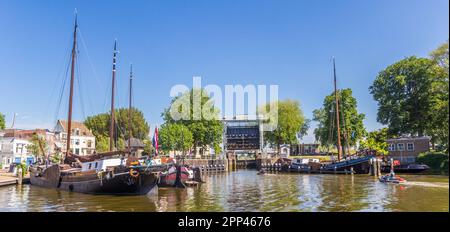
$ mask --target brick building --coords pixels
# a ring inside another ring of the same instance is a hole
[[[399,160],[401,164],[415,163],[418,155],[423,152],[428,152],[430,149],[430,137],[402,137],[400,138],[388,139],[387,141],[388,145],[389,157],[395,160]]]

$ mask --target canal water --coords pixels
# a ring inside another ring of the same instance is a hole
[[[0,211],[339,211],[449,211],[449,176],[411,175],[401,175],[409,182],[400,185],[381,183],[372,177],[365,175],[333,175],[281,174],[257,175],[255,170],[240,170],[235,172],[205,176],[206,182],[198,187],[190,187],[185,189],[159,188],[144,196],[100,196],[81,194],[42,188],[28,185],[0,187]]]

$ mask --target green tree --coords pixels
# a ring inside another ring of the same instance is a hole
[[[447,42],[441,45],[436,49],[430,53],[430,56],[433,61],[441,67],[448,73],[449,71],[449,43],[447,40]]]
[[[430,56],[432,60],[436,65],[440,67],[436,71],[441,73],[442,78],[437,79],[434,85],[432,85],[432,92],[437,96],[433,98],[432,111],[431,119],[427,130],[427,134],[434,135],[432,138],[433,149],[435,143],[439,143],[441,148],[448,151],[449,133],[449,91],[448,87],[449,79],[449,45],[448,41],[438,48],[431,53]]]
[[[0,130],[6,129],[5,128],[5,117],[1,112],[0,114]]]
[[[378,154],[382,154],[384,155],[388,154],[388,149],[387,151],[388,146],[387,142],[386,142],[388,138],[388,129],[386,128],[381,128],[383,129],[376,130],[368,133],[367,137],[365,139],[360,142],[360,149],[367,149],[376,151]]]
[[[378,103],[378,109],[377,120],[381,123],[388,126],[388,131],[389,135],[415,135],[419,136],[428,135],[432,136],[432,140],[433,144],[440,138],[447,136],[448,141],[448,71],[446,71],[433,60],[426,58],[418,58],[413,56],[402,60],[388,67],[379,73],[373,84],[369,89],[374,98]],[[440,132],[444,134],[439,136]],[[443,133],[443,128],[446,129]]]
[[[163,151],[183,151],[183,153],[188,149],[192,148],[193,144],[193,136],[188,127],[181,124],[164,124],[159,131],[158,138],[159,143]]]
[[[195,154],[198,148],[203,148],[202,150],[209,146],[217,148],[222,141],[221,141],[223,130],[223,126],[222,122],[218,120],[220,113],[218,109],[214,105],[212,100],[204,89],[192,89],[185,93],[172,99],[171,106],[163,111],[162,116],[166,124],[181,124],[187,127],[192,134],[193,138],[193,146]]]
[[[97,135],[96,138],[96,148],[95,146],[96,152],[105,152],[109,151],[109,137],[108,137],[104,135]]]
[[[37,135],[39,134],[34,134],[31,138],[30,140],[31,144],[27,145],[27,150],[37,158],[38,157],[45,157],[46,154],[45,153],[48,149],[48,145],[44,137]],[[41,149],[40,144],[42,146],[43,152]],[[43,153],[44,151],[44,155]]]
[[[84,123],[92,132],[96,139],[96,150],[99,152],[109,151],[109,140],[110,118],[110,113],[102,113],[96,115],[87,117]],[[129,136],[128,128],[129,122],[129,114],[128,108],[115,109],[116,129],[115,131],[117,139],[116,147],[119,149],[125,149],[125,141],[127,141]],[[143,113],[139,110],[135,108],[132,108],[131,115],[131,125],[132,137],[142,140],[148,139],[149,126],[144,117]]]
[[[304,116],[300,106],[299,102],[294,100],[285,100],[272,103],[266,104],[263,109],[260,109],[259,112],[269,112],[269,109],[274,107],[273,103],[278,105],[278,120],[277,127],[272,131],[265,131],[264,136],[268,142],[277,146],[278,154],[280,151],[280,145],[285,144],[294,144],[298,143],[297,137],[299,134],[306,133],[308,128],[307,121]],[[262,113],[264,117],[268,118],[263,113]]]
[[[150,155],[155,153],[155,149],[152,144],[151,140],[147,139],[143,141],[144,145],[145,145],[143,153],[143,155],[151,156]]]
[[[352,89],[344,89],[342,90],[338,90],[339,104],[340,131],[341,145],[344,151],[347,146],[354,146],[366,133],[363,122],[365,115],[357,112],[357,100],[352,95]],[[313,111],[313,120],[318,123],[317,127],[314,131],[315,136],[317,141],[328,147],[330,146],[337,145],[337,133],[335,93],[334,92],[325,97],[322,108]]]

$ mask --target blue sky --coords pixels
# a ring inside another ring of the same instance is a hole
[[[377,106],[368,89],[378,72],[394,62],[411,55],[425,56],[449,38],[449,0],[392,0],[362,1],[358,0],[286,1],[245,0],[239,1],[83,1],[40,1],[0,0],[0,112],[6,115],[7,126],[11,125],[13,114],[17,113],[16,128],[52,128],[56,118],[66,118],[67,102],[65,94],[58,114],[57,104],[70,48],[74,8],[78,9],[80,32],[78,76],[79,80],[75,90],[74,117],[79,121],[89,115],[109,111],[112,45],[116,37],[120,52],[118,60],[117,106],[125,106],[127,101],[129,63],[133,63],[135,76],[134,105],[142,110],[150,125],[162,124],[160,114],[170,101],[169,92],[172,86],[178,84],[192,85],[192,76],[202,76],[202,84],[216,84],[222,86],[229,84],[279,84],[279,99],[298,99],[307,118],[311,118],[313,110],[321,107],[324,97],[332,92],[332,69],[330,58],[335,55],[339,88],[351,88],[358,101],[358,110],[366,114],[365,125],[369,131],[383,126],[376,122]],[[309,142],[313,140],[312,132],[304,141]]]

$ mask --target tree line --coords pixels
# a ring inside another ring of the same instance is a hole
[[[365,115],[359,112],[357,101],[353,94],[351,89],[341,89],[336,93],[339,97],[340,133],[344,154],[349,152],[349,147],[354,147],[358,144],[361,149],[370,149],[382,154],[387,154],[387,138],[405,135],[412,136],[431,136],[433,148],[448,151],[448,129],[449,107],[448,98],[449,54],[448,41],[432,52],[429,57],[421,58],[415,56],[407,57],[387,67],[379,72],[369,90],[378,106],[377,121],[387,127],[367,133],[364,124]],[[223,126],[219,119],[220,111],[216,108],[212,107],[207,117],[203,117],[199,120],[175,120],[170,111],[177,100],[182,99],[190,105],[189,118],[193,117],[193,99],[200,95],[201,105],[207,104],[211,99],[204,89],[192,89],[173,99],[169,107],[164,110],[161,115],[164,122],[159,131],[159,147],[164,153],[180,151],[185,154],[189,150],[202,153],[207,147],[212,147],[219,154],[222,140]],[[315,138],[322,146],[333,149],[337,142],[335,98],[333,92],[324,98],[322,107],[313,111],[313,116],[312,120],[305,117],[298,101],[289,99],[276,102],[278,106],[278,126],[275,130],[264,133],[265,141],[279,150],[281,144],[294,144],[307,133],[311,121],[318,123],[314,131]],[[102,151],[108,149],[109,113],[105,113],[89,117],[85,121],[86,126],[91,129],[97,141],[97,150]],[[146,142],[146,149],[148,153],[153,149],[148,136],[149,126],[145,120],[142,112],[133,107],[132,128],[132,136]],[[116,111],[117,119],[117,143],[119,148],[123,148],[128,136],[128,109],[123,108]],[[261,107],[270,108],[273,102]],[[2,125],[2,115],[0,115],[0,129]],[[181,111],[183,106],[177,106],[177,109]]]

